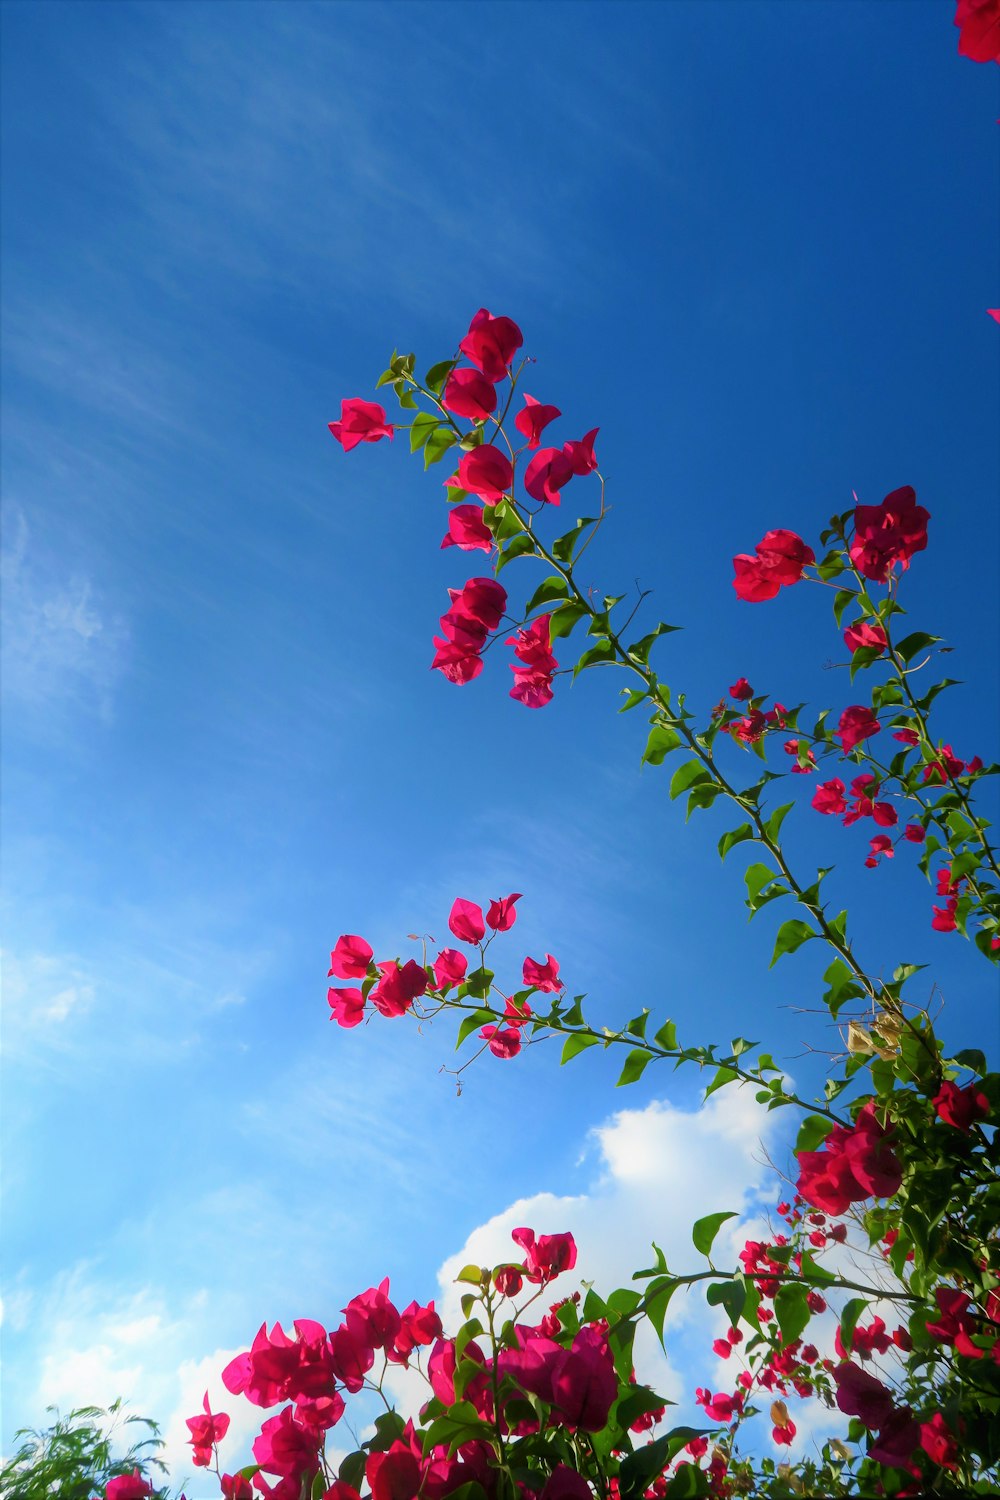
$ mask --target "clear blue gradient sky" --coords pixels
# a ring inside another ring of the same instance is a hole
[[[339,932],[363,932],[386,955],[414,931],[443,935],[451,899],[524,891],[509,962],[549,951],[609,1025],[648,1003],[693,1039],[764,1038],[809,1087],[837,1039],[812,1015],[821,960],[808,949],[769,972],[773,913],[745,925],[739,859],[720,871],[714,814],[683,824],[661,771],[638,769],[646,725],[615,714],[617,680],[590,672],[535,714],[510,701],[505,666],[458,690],[427,670],[445,589],[479,567],[437,548],[446,523],[440,492],[398,441],[344,455],[326,430],[344,395],[368,395],[394,344],[430,363],[450,353],[479,305],[517,318],[537,366],[526,388],[563,408],[566,437],[596,426],[613,512],[587,564],[601,592],[654,589],[648,610],[686,628],[657,648],[663,675],[705,710],[741,675],[785,702],[848,703],[842,649],[819,590],[800,588],[757,608],[734,599],[730,558],[779,525],[814,539],[830,514],[909,482],[932,514],[930,547],[906,578],[913,625],[946,636],[962,686],[943,701],[940,724],[961,754],[995,756],[997,519],[997,232],[996,71],[958,58],[951,3],[400,4],[4,3],[3,26],[5,1065],[4,1098],[4,1442],[48,1400],[106,1399],[115,1380],[165,1422],[176,1412],[178,1365],[246,1344],[264,1318],[330,1318],[354,1292],[389,1273],[404,1299],[432,1294],[437,1267],[482,1223],[525,1196],[589,1194],[602,1179],[592,1135],[617,1108],[696,1107],[699,1079],[648,1074],[627,1096],[601,1092],[613,1068],[592,1054],[560,1074],[550,1054],[476,1066],[456,1100],[447,1034],[382,1023],[348,1035],[327,1024],[325,960]],[[788,836],[797,859],[835,865],[861,951],[875,967],[931,963],[947,1036],[997,1049],[996,978],[962,940],[929,930],[931,894],[909,858],[866,872],[866,834],[821,819],[805,805]],[[581,480],[565,514],[589,508]]]

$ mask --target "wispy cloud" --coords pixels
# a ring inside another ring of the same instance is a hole
[[[105,601],[90,576],[32,543],[30,527],[23,511],[15,506],[8,527],[9,537],[0,556],[0,582],[2,586],[2,654],[4,691],[9,713],[16,708],[36,723],[41,712],[60,719],[69,712],[89,714],[107,722],[113,715],[114,692],[127,661],[129,633],[124,617]]]

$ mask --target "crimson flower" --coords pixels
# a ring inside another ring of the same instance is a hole
[[[744,554],[736,556],[733,561],[735,571],[734,586],[738,597],[748,602],[763,602],[776,596],[781,586],[790,586],[801,578],[804,567],[815,563],[815,553],[796,533],[784,529],[768,531],[756,547],[754,557]]]
[[[889,643],[883,626],[865,621],[858,621],[848,627],[844,633],[844,643],[852,653],[861,648],[871,648],[884,651]]]
[[[1000,0],[958,0],[953,24],[960,28],[958,48],[960,54],[978,62],[1000,61]]]
[[[328,977],[333,976],[340,978],[362,978],[366,976],[373,956],[373,950],[365,940],[357,935],[341,935],[331,955],[331,966],[328,972]]]
[[[131,1475],[118,1476],[108,1481],[105,1492],[105,1500],[143,1500],[154,1493],[153,1486],[144,1479],[140,1471],[137,1467]]]
[[[518,660],[517,664],[510,664],[516,681],[510,695],[532,709],[543,706],[552,700],[552,675],[559,665],[551,650],[550,624],[551,615],[547,613],[537,617],[529,626],[516,632],[510,643]]]
[[[742,701],[749,700],[753,695],[753,691],[751,686],[745,677],[740,677],[729,689],[729,696],[735,700]]]
[[[948,1125],[968,1133],[975,1121],[989,1118],[990,1104],[986,1095],[976,1088],[974,1083],[960,1089],[952,1080],[945,1080],[932,1102],[939,1118]]]
[[[394,960],[378,964],[383,976],[370,993],[371,1000],[380,1013],[388,1017],[397,1017],[405,1013],[416,999],[425,993],[429,983],[426,970],[412,958],[402,967]]]
[[[473,503],[457,505],[449,513],[448,531],[441,543],[441,550],[455,545],[463,550],[482,550],[488,553],[492,551],[494,543],[493,536],[483,518],[482,507]]]
[[[949,1428],[940,1412],[935,1412],[930,1421],[920,1424],[920,1444],[932,1462],[941,1467],[953,1471],[957,1470],[960,1452],[956,1438]]]
[[[478,946],[485,934],[485,925],[482,910],[477,904],[463,898],[456,898],[448,919],[448,926],[453,935],[461,941]]]
[[[551,954],[546,954],[544,964],[529,957],[525,958],[522,971],[524,983],[544,992],[555,993],[565,987],[559,976],[559,964]]]
[[[457,472],[459,487],[491,504],[497,504],[510,489],[513,481],[513,469],[509,460],[494,445],[479,445],[463,455]]]
[[[524,344],[521,330],[509,317],[493,317],[486,308],[481,308],[472,319],[468,333],[459,345],[461,351],[494,384],[504,379],[515,353]]]
[[[545,426],[562,414],[556,406],[539,403],[532,395],[524,394],[525,406],[515,417],[515,427],[527,440],[527,446],[531,449],[539,447],[541,433]]]
[[[345,451],[350,451],[362,442],[375,442],[383,437],[394,438],[394,427],[386,422],[386,412],[380,404],[356,398],[342,399],[341,420],[328,423],[330,432],[342,445]]]
[[[889,1418],[894,1408],[891,1394],[882,1382],[852,1362],[844,1361],[833,1372],[837,1388],[836,1404],[845,1415],[858,1417],[868,1429],[879,1430]]]
[[[514,893],[510,895],[491,902],[485,917],[486,924],[495,931],[507,931],[512,927],[516,919],[515,903],[521,899],[521,893]]]
[[[491,1024],[481,1028],[480,1037],[488,1043],[490,1051],[500,1059],[510,1059],[519,1053],[521,1046],[520,1031],[515,1027],[501,1027]]]
[[[578,1471],[560,1463],[553,1470],[538,1500],[592,1500],[592,1490],[584,1477]]]
[[[327,997],[332,1012],[330,1019],[335,1021],[341,1026],[348,1029],[358,1025],[363,1019],[365,1001],[361,989],[355,988],[330,987]]]
[[[861,740],[871,737],[880,731],[881,727],[875,715],[869,707],[861,705],[854,705],[845,709],[841,715],[838,726],[838,733],[845,753],[849,753]]]
[[[443,990],[454,984],[459,984],[464,980],[467,970],[467,959],[457,950],[446,948],[441,951],[434,963],[433,970],[437,987]]]
[[[253,1492],[249,1479],[241,1474],[231,1475],[223,1473],[220,1477],[221,1492],[224,1500],[253,1500]]]
[[[528,465],[524,478],[524,485],[528,494],[537,501],[560,505],[560,492],[573,476],[572,464],[563,451],[555,448],[540,448]]]
[[[319,1466],[317,1439],[294,1420],[293,1407],[288,1406],[275,1416],[265,1421],[258,1436],[252,1444],[252,1451],[257,1464],[266,1472],[299,1480],[304,1476],[314,1474]]]
[[[579,441],[567,441],[563,446],[563,452],[570,464],[574,475],[582,477],[596,470],[598,465],[594,450],[594,443],[599,429],[594,428]]]
[[[479,369],[453,369],[447,380],[442,398],[442,405],[454,414],[475,421],[487,419],[496,409],[497,396],[494,384]]]
[[[572,1235],[568,1232],[535,1236],[533,1229],[521,1227],[511,1231],[511,1237],[526,1253],[525,1272],[528,1280],[539,1285],[553,1279],[564,1271],[574,1269],[577,1257],[577,1248]]]
[[[821,784],[816,788],[811,805],[818,811],[827,815],[840,814],[846,812],[847,804],[845,798],[845,785],[838,777]]]
[[[915,492],[911,486],[905,486],[890,493],[879,506],[857,505],[855,511],[855,533],[849,549],[852,562],[863,576],[884,583],[896,564],[907,570],[911,556],[926,547],[929,512],[916,504]]]

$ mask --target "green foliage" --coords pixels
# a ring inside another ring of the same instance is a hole
[[[119,1398],[106,1411],[98,1407],[77,1408],[62,1418],[55,1407],[45,1409],[54,1418],[50,1427],[39,1430],[23,1429],[14,1434],[18,1447],[0,1468],[0,1500],[90,1500],[113,1478],[139,1470],[147,1481],[156,1487],[158,1475],[165,1475],[165,1466],[157,1455],[163,1445],[156,1422],[125,1411],[125,1403]],[[155,1488],[157,1500],[167,1500],[167,1488]]]

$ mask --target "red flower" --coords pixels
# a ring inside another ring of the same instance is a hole
[[[909,842],[918,844],[923,843],[926,837],[926,831],[920,824],[908,824],[904,829],[904,838]]]
[[[974,1121],[988,1118],[990,1113],[989,1099],[972,1084],[960,1089],[953,1081],[945,1080],[932,1102],[940,1119],[950,1126],[968,1133]]]
[[[550,627],[551,615],[547,613],[536,618],[530,626],[518,631],[510,643],[518,660],[518,665],[510,664],[516,681],[510,695],[527,706],[535,708],[543,706],[552,700],[552,674],[559,665],[551,650]]]
[[[467,959],[457,950],[446,948],[441,951],[433,965],[436,985],[440,989],[446,989],[455,984],[460,984],[465,978],[467,970]]]
[[[529,449],[537,448],[540,443],[540,435],[545,426],[561,415],[560,409],[552,405],[541,404],[532,395],[524,394],[525,406],[515,417],[515,425],[518,431],[526,437]]]
[[[553,1279],[564,1271],[574,1269],[577,1257],[577,1248],[572,1235],[568,1232],[535,1236],[533,1229],[521,1227],[511,1231],[511,1237],[526,1253],[525,1271],[528,1280],[539,1285]]]
[[[143,1478],[140,1470],[136,1468],[131,1475],[119,1476],[108,1481],[106,1486],[105,1500],[143,1500],[154,1493],[153,1486]]]
[[[753,695],[753,691],[751,686],[745,677],[740,677],[729,689],[729,694],[734,700],[743,701],[749,700]]]
[[[359,1024],[363,1018],[365,1001],[361,990],[357,988],[341,988],[333,987],[328,990],[328,1001],[332,1013],[330,1019],[335,1021],[344,1028],[351,1028]]]
[[[524,485],[528,494],[537,501],[560,505],[560,491],[569,481],[573,475],[572,465],[562,450],[554,448],[540,448],[528,465],[524,478]]]
[[[881,727],[875,715],[869,707],[861,705],[853,705],[844,710],[839,720],[838,731],[845,753],[849,753],[861,740],[871,737],[880,731]]]
[[[769,531],[757,545],[754,558],[742,553],[733,559],[735,572],[734,587],[739,598],[749,602],[762,602],[776,596],[780,587],[793,584],[801,578],[804,567],[815,563],[815,556],[811,548],[792,531],[781,529]]]
[[[494,543],[492,534],[484,521],[482,508],[473,503],[454,506],[449,515],[449,529],[441,543],[441,549],[456,545],[463,550],[482,550],[488,553],[492,551]]]
[[[920,1426],[916,1421],[909,1406],[904,1406],[893,1411],[880,1428],[877,1441],[869,1449],[867,1457],[890,1467],[905,1468],[914,1451],[919,1446],[921,1433]]]
[[[497,402],[495,386],[480,370],[462,368],[453,370],[448,378],[442,398],[444,407],[456,415],[476,421],[486,419],[494,412]]]
[[[460,343],[459,348],[480,371],[494,384],[504,379],[515,353],[524,344],[521,330],[511,319],[503,316],[493,317],[486,308],[481,308],[473,318],[467,335]]]
[[[497,504],[510,489],[513,481],[513,471],[511,463],[496,447],[487,444],[478,446],[463,455],[457,473],[459,487],[478,496],[488,504]]]
[[[891,838],[887,835],[878,835],[870,840],[870,853],[865,862],[866,866],[873,869],[878,863],[879,857],[894,858],[894,848]]]
[[[800,1169],[798,1191],[808,1203],[834,1216],[844,1213],[851,1203],[873,1196],[890,1197],[896,1192],[902,1179],[902,1168],[891,1148],[892,1133],[881,1126],[875,1117],[873,1105],[869,1104],[862,1109],[853,1128],[835,1127],[827,1137],[821,1151],[797,1153]]]
[[[811,805],[818,811],[827,815],[844,813],[847,805],[844,795],[845,791],[845,785],[839,778],[835,778],[830,781],[820,784],[815,791]]]
[[[393,438],[394,430],[392,425],[386,423],[386,412],[380,404],[355,398],[342,400],[341,420],[327,424],[330,431],[346,451],[350,451],[362,442],[375,442],[384,437]]]
[[[869,1429],[878,1430],[887,1422],[894,1409],[890,1392],[879,1380],[851,1362],[844,1361],[833,1372],[837,1387],[836,1403],[839,1409],[848,1416],[857,1416]]]
[[[960,29],[958,48],[960,54],[978,62],[1000,61],[1000,0],[958,0],[954,22]]]
[[[958,1469],[959,1450],[956,1438],[949,1428],[940,1412],[935,1412],[930,1421],[920,1424],[920,1444],[932,1462],[941,1467],[954,1471]]]
[[[863,647],[872,648],[882,651],[886,649],[888,643],[886,633],[883,627],[877,624],[871,624],[866,621],[859,621],[848,627],[844,634],[845,645],[852,653]]]
[[[546,960],[543,965],[529,957],[525,958],[523,965],[523,980],[526,985],[530,985],[543,992],[555,993],[565,987],[562,981],[558,979],[559,965],[550,953],[545,955]]]
[[[563,446],[563,452],[570,464],[574,475],[582,477],[597,469],[598,465],[594,450],[594,443],[599,429],[593,429],[586,434],[582,440],[567,441]]]
[[[515,905],[521,898],[521,893],[514,893],[510,895],[491,902],[485,917],[486,924],[495,931],[507,931],[512,927],[516,919]]]
[[[463,898],[456,898],[448,919],[449,930],[461,941],[474,945],[481,942],[485,934],[485,924],[482,911],[477,904]]]
[[[231,1475],[223,1473],[220,1477],[221,1492],[224,1500],[253,1500],[253,1492],[249,1479],[241,1474]]]
[[[852,561],[862,576],[882,582],[886,581],[893,567],[898,563],[904,569],[908,568],[911,555],[926,547],[929,512],[916,504],[914,488],[905,486],[890,493],[879,506],[857,505],[855,511],[855,534],[849,549]]]
[[[314,1474],[319,1467],[317,1439],[294,1420],[292,1407],[288,1406],[275,1416],[265,1421],[258,1436],[252,1444],[253,1455],[260,1468],[283,1477],[291,1477],[298,1481],[306,1474]]]
[[[331,965],[328,975],[340,978],[362,978],[366,976],[373,956],[373,950],[365,940],[357,935],[341,935],[331,955]]]
[[[394,959],[377,965],[382,973],[382,977],[370,993],[370,999],[380,1013],[388,1017],[398,1017],[405,1013],[417,998],[425,993],[429,983],[426,970],[413,959],[401,966]]]

